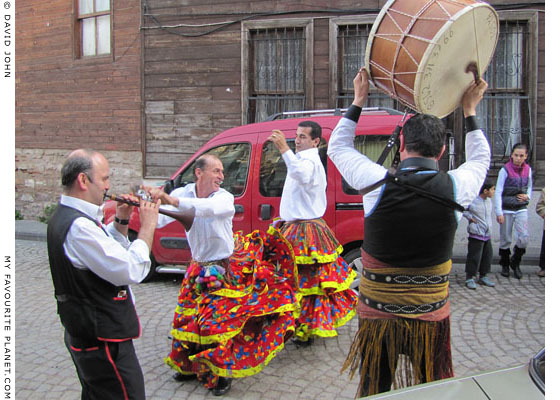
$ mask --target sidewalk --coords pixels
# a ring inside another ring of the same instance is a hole
[[[535,213],[535,206],[540,196],[540,191],[533,191],[531,201],[528,208],[529,216],[529,222],[530,240],[526,252],[522,260],[522,265],[538,265],[544,221]],[[47,225],[38,221],[28,220],[19,220],[15,222],[15,238],[22,240],[46,241],[46,231]],[[463,217],[460,222],[456,233],[453,254],[453,262],[459,264],[464,264],[467,254],[468,236],[466,231],[467,223]],[[498,264],[499,232],[499,224],[494,221],[493,226],[492,244],[494,252],[494,257],[493,264]]]

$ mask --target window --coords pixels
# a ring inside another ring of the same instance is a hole
[[[531,148],[532,141],[531,119],[535,117],[531,112],[531,108],[528,84],[528,62],[527,58],[528,34],[528,23],[518,21],[503,21],[500,25],[500,35],[493,59],[484,76],[489,86],[484,98],[480,105],[480,115],[483,128],[487,135],[491,145],[494,158],[501,159],[508,159],[513,145],[519,142],[527,143]]]
[[[367,44],[375,16],[371,16],[358,20],[349,20],[345,18],[333,19],[331,22],[331,40],[336,43],[335,50],[331,56],[331,74],[334,78],[334,96],[336,99],[334,106],[338,108],[346,108],[351,105],[354,95],[353,84],[353,80],[357,72],[364,64]],[[380,107],[397,108],[397,103],[389,96],[380,90],[373,88],[370,91],[366,107]]]
[[[287,174],[287,167],[280,153],[272,142],[268,141],[264,143],[261,158],[261,163],[259,173],[259,188],[261,196],[270,197],[281,197],[284,184]],[[326,173],[327,169],[327,146],[326,141],[322,137],[319,147],[319,154]],[[295,144],[293,139],[286,142],[292,151],[295,151]]]
[[[212,154],[218,157],[222,162],[224,169],[224,183],[220,186],[236,197],[240,196],[244,193],[246,188],[249,165],[251,146],[249,143],[233,143],[213,148],[204,154]],[[194,162],[181,174],[179,184],[175,187],[181,187],[187,184],[195,181],[194,176]]]
[[[111,53],[111,0],[78,0],[77,34],[79,51],[77,52],[78,58],[88,57],[109,54]]]
[[[312,105],[312,77],[313,63],[312,46],[307,43],[313,37],[311,20],[305,19],[291,19],[287,21],[261,21],[247,22],[243,23],[242,60],[243,81],[242,79],[243,123],[259,122],[265,120],[271,115],[286,111],[297,111],[304,110]]]
[[[373,161],[376,162],[386,146],[387,145],[388,137],[379,135],[361,135],[354,138],[354,145],[355,149],[366,156]],[[351,195],[357,195],[360,193],[353,188],[342,178],[342,186],[344,193]],[[388,169],[389,169],[397,149],[396,145],[390,151],[383,164]]]

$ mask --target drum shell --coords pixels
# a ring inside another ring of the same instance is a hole
[[[481,75],[487,69],[497,43],[499,23],[498,14],[487,4],[472,0],[389,0],[378,15],[370,34],[366,51],[366,67],[375,86],[407,106],[419,112],[429,113],[442,117],[453,111],[457,106],[463,92],[472,80],[465,71],[468,62],[464,61],[465,54],[453,55],[453,51],[461,54],[463,43],[472,43],[467,47],[473,54],[469,55],[471,61],[480,62],[479,69]],[[448,51],[447,42],[454,42],[456,47],[449,56],[440,56],[442,60],[447,58],[460,59],[460,65],[447,65],[449,60],[434,70],[431,62],[438,57],[442,49]],[[438,102],[449,102],[449,105],[438,104],[434,107],[429,106],[433,99],[427,97],[435,90],[445,90]],[[423,75],[437,72],[438,76],[430,74],[429,91],[422,85]],[[459,35],[453,39],[454,27],[461,27]],[[488,41],[480,53],[478,48],[481,41]],[[472,27],[468,26],[471,16],[474,12]],[[446,93],[451,90],[455,92],[451,97]],[[445,69],[456,68],[451,73]],[[478,15],[475,25],[474,15]],[[477,37],[477,27],[481,31]]]

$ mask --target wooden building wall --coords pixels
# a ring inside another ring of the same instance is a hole
[[[15,81],[16,89],[15,120],[16,166],[16,207],[27,218],[36,218],[41,215],[44,207],[57,201],[60,190],[60,167],[69,151],[81,147],[93,148],[104,153],[118,173],[114,173],[112,180],[117,186],[126,187],[126,182],[142,179],[142,113],[140,3],[136,0],[112,0],[112,55],[80,59],[75,56],[74,0],[19,0],[16,5],[15,17],[16,37]]]
[[[271,1],[211,1],[195,0],[187,2],[172,0],[147,0],[148,9],[144,18],[144,79],[146,142],[146,177],[167,177],[206,141],[222,131],[242,123],[241,90],[241,19],[248,20],[284,19],[294,17],[314,17],[313,82],[315,108],[329,108],[329,94],[329,16],[338,16],[379,9],[385,0],[364,2],[315,0],[307,0],[295,2]],[[187,27],[183,25],[197,25],[212,24],[226,21],[238,21],[213,33],[203,34],[217,26]],[[305,12],[290,14],[286,13],[301,10],[324,10],[319,13]],[[328,9],[351,10],[328,14],[323,12]],[[165,26],[184,26],[173,28],[157,29],[158,24]],[[154,22],[150,15],[154,16],[159,23]],[[257,18],[248,16],[258,14]]]
[[[144,60],[143,77],[145,105],[145,177],[166,178],[206,141],[223,130],[243,123],[242,94],[242,36],[240,20],[251,21],[272,19],[313,18],[313,92],[311,109],[333,108],[332,81],[329,77],[329,18],[373,13],[385,5],[385,0],[365,2],[324,0],[288,2],[278,1],[232,1],[218,0],[212,1],[148,0],[143,21],[144,43]],[[532,10],[538,9],[538,68],[532,73],[537,74],[535,129],[534,170],[538,173],[537,184],[544,183],[544,3],[540,1],[529,1],[510,8]],[[513,2],[509,0],[489,1],[499,10],[507,9]],[[214,23],[232,21],[230,25],[213,33],[205,33],[217,27]],[[450,122],[450,126],[456,126],[455,136],[462,136],[462,124]],[[324,11],[338,9],[339,13],[328,13]],[[462,150],[460,140],[457,149]]]

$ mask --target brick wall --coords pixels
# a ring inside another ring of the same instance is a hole
[[[59,190],[58,172],[64,156],[72,149],[86,147],[101,151],[105,155],[115,153],[114,160],[119,163],[118,151],[126,154],[123,159],[135,159],[130,173],[136,176],[142,176],[142,127],[140,2],[133,0],[112,1],[112,55],[79,59],[75,54],[77,38],[74,29],[73,1],[64,0],[42,1],[33,0],[18,2],[16,12],[16,122],[16,204],[24,214],[30,213],[34,215],[48,202],[57,198]]]

